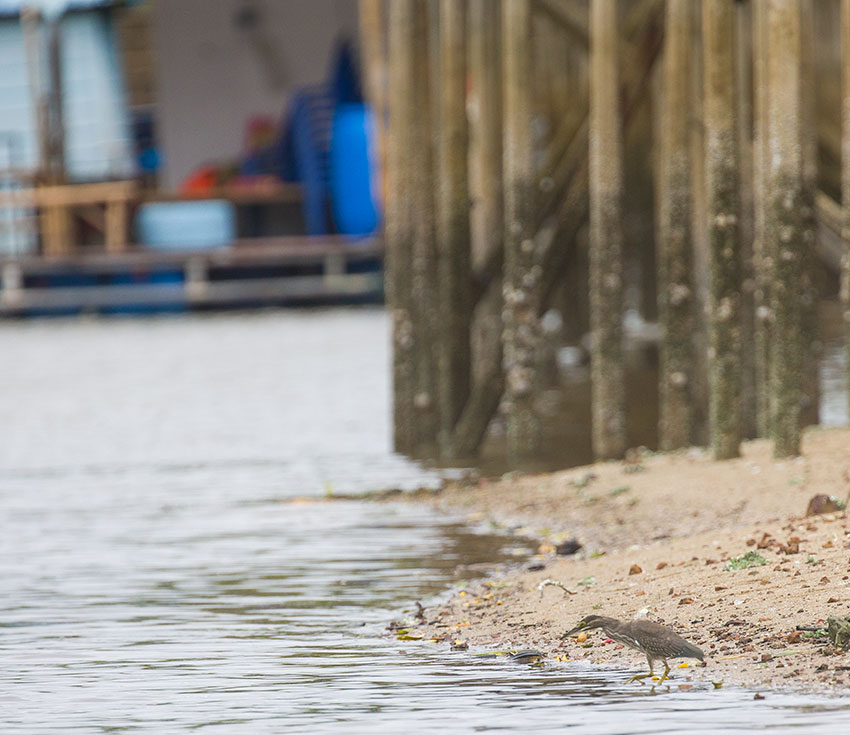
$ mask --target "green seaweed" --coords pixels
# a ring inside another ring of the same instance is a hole
[[[725,564],[725,571],[746,569],[767,564],[767,561],[758,551],[752,550],[741,556],[732,558]]]

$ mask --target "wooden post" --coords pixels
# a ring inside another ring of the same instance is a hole
[[[540,338],[540,327],[537,314],[542,270],[535,257],[535,181],[532,118],[533,83],[531,62],[532,0],[504,0],[502,4],[504,111],[504,202],[505,209],[504,308],[503,342],[506,395],[505,407],[508,452],[512,460],[531,459],[539,454],[541,439],[540,419],[535,404],[538,382],[536,359]]]
[[[739,220],[739,232],[741,252],[741,345],[741,433],[743,438],[753,438],[757,436],[757,392],[755,365],[755,311],[754,296],[755,288],[754,253],[754,181],[753,162],[754,150],[753,139],[754,117],[753,72],[753,7],[751,3],[736,3],[737,24],[736,29],[736,89],[738,113],[737,127],[740,213]]]
[[[839,32],[840,46],[840,97],[841,103],[840,126],[840,171],[841,193],[841,233],[843,248],[840,266],[840,302],[843,325],[844,348],[847,365],[846,376],[847,406],[848,416],[850,416],[850,0],[841,0]]]
[[[389,119],[386,140],[386,175],[387,179],[384,224],[386,249],[387,293],[392,323],[393,383],[393,444],[396,451],[409,454],[414,450],[416,439],[414,402],[415,388],[412,277],[414,225],[411,203],[415,183],[414,162],[411,149],[414,144],[413,128],[421,103],[411,92],[414,86],[417,6],[412,2],[390,2],[388,18],[388,53],[389,57],[388,110]]]
[[[692,424],[690,444],[710,445],[709,418],[709,363],[708,358],[710,345],[709,320],[710,285],[709,279],[710,246],[707,226],[707,195],[706,191],[705,152],[706,148],[702,21],[701,3],[691,3],[694,7],[691,14],[690,86],[691,94],[688,113],[690,146],[690,164],[691,240],[693,299],[692,311],[693,329],[691,348],[694,358],[692,362],[692,375],[689,380]]]
[[[117,253],[126,251],[128,227],[128,212],[129,202],[125,200],[112,200],[105,203],[105,241],[107,253]]]
[[[590,22],[590,106],[589,110],[590,222],[590,309],[592,339],[591,356],[592,445],[595,459],[611,459],[621,457],[626,448],[625,390],[622,339],[623,299],[622,165],[622,149],[618,62],[619,32],[617,0],[592,0]]]
[[[47,155],[48,178],[51,183],[65,183],[65,146],[61,52],[61,28],[59,19],[55,18],[48,23],[48,70],[50,82],[48,86],[47,105],[48,128],[47,139],[48,150]]]
[[[753,165],[754,229],[753,252],[754,278],[754,363],[756,398],[756,427],[758,436],[767,437],[770,433],[770,349],[773,319],[771,285],[772,262],[769,251],[766,227],[768,166],[769,162],[767,65],[768,57],[767,24],[768,0],[753,0],[754,147]]]
[[[741,437],[741,385],[740,352],[741,292],[739,220],[737,121],[735,82],[735,9],[733,0],[704,0],[702,6],[705,96],[707,222],[710,243],[709,386],[711,446],[715,460],[738,457]]]
[[[800,454],[800,406],[803,364],[802,304],[803,288],[802,276],[804,244],[803,240],[802,199],[803,177],[801,143],[801,15],[800,0],[769,0],[767,23],[768,60],[766,81],[768,86],[768,131],[770,150],[766,195],[765,227],[772,261],[772,301],[775,320],[771,344],[770,387],[773,412],[771,431],[776,458]]]
[[[436,211],[435,144],[432,121],[435,117],[438,98],[432,93],[435,58],[436,28],[433,11],[437,6],[429,0],[410,0],[415,9],[415,29],[412,43],[414,56],[413,83],[405,93],[414,99],[416,109],[411,125],[411,148],[407,151],[412,169],[410,199],[414,227],[412,271],[412,294],[414,306],[413,341],[415,372],[415,433],[414,455],[427,457],[436,457],[440,422],[439,413],[437,349],[440,317],[438,283],[438,263],[435,218]]]
[[[472,206],[472,262],[477,269],[483,268],[495,252],[501,249],[504,224],[502,166],[502,84],[501,61],[501,14],[495,11],[498,3],[493,0],[469,0],[469,85],[474,96],[470,111],[470,185],[476,194]],[[501,309],[498,320],[501,324]]]
[[[689,0],[668,0],[665,13],[665,46],[663,64],[663,91],[661,133],[659,240],[658,266],[659,314],[664,333],[660,350],[660,411],[659,444],[664,451],[689,446],[693,436],[692,395],[694,376],[694,364],[692,340],[694,327],[694,288],[692,279],[690,142],[689,138],[691,45],[692,41],[692,14],[694,7]]]
[[[42,235],[42,250],[43,254],[51,257],[68,255],[73,252],[71,210],[69,204],[60,202],[55,204],[47,204],[41,209],[40,220],[40,228]]]
[[[818,143],[816,113],[817,97],[817,82],[815,78],[814,46],[817,41],[814,36],[813,0],[801,0],[801,49],[800,53],[801,75],[801,92],[800,107],[802,172],[803,182],[801,196],[802,234],[802,295],[803,376],[801,414],[801,426],[819,424],[820,404],[820,367],[822,348],[819,320],[819,296],[817,284],[817,273],[818,265],[815,252],[817,225],[815,198],[818,187]]]
[[[502,100],[501,77],[501,16],[496,10],[494,0],[469,0],[469,83],[474,99],[471,109],[470,130],[470,187],[474,193],[471,223],[471,258],[477,270],[502,252],[504,219],[502,200]],[[458,456],[471,456],[478,448],[501,399],[503,390],[502,355],[502,274],[500,268],[495,271],[477,308],[473,325],[473,391],[455,430],[455,448]]]
[[[49,153],[49,137],[47,95],[44,90],[43,47],[40,12],[31,5],[25,5],[21,12],[21,26],[27,62],[27,75],[31,102],[35,116],[38,153],[38,182],[42,181],[48,169]]]
[[[9,308],[15,308],[20,304],[23,293],[23,273],[20,263],[15,261],[7,261],[0,268],[0,305]]]
[[[438,157],[439,184],[438,217],[440,318],[438,352],[440,411],[440,452],[445,459],[455,458],[454,429],[469,398],[471,381],[471,353],[470,330],[472,316],[471,308],[470,213],[468,171],[468,127],[466,107],[467,67],[467,3],[454,0],[440,0],[440,107]]]
[[[380,180],[376,181],[378,199],[383,201],[386,188],[383,184],[385,173],[385,125],[386,103],[386,80],[387,68],[384,44],[386,20],[386,7],[385,0],[359,0],[358,11],[360,50],[362,62],[365,93],[373,114],[375,137],[375,159]]]

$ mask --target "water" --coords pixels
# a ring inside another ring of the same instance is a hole
[[[413,601],[433,599],[456,581],[523,552],[516,542],[409,505],[322,500],[329,487],[336,493],[437,482],[436,477],[388,452],[387,319],[380,309],[132,320],[23,322],[0,324],[0,657],[0,733],[267,733],[290,732],[390,733],[508,731],[599,733],[740,732],[759,726],[778,732],[845,732],[850,715],[847,701],[774,694],[754,703],[751,691],[695,689],[652,694],[650,688],[624,685],[628,674],[563,663],[541,669],[488,660],[423,642],[402,642],[383,634],[388,620],[403,617]]]
[[[846,426],[850,421],[848,413],[847,386],[847,353],[844,348],[843,340],[832,340],[825,343],[820,368],[821,395],[820,418],[820,423],[825,426]]]

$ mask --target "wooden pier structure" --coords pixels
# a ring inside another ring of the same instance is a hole
[[[178,196],[142,191],[134,180],[72,185],[47,185],[0,191],[0,209],[36,212],[42,247],[38,254],[0,255],[0,316],[137,310],[152,311],[164,308],[201,309],[291,304],[326,304],[381,301],[383,297],[382,244],[380,237],[354,238],[335,235],[321,237],[291,236],[237,238],[221,247],[150,250],[133,243],[130,225],[134,208],[147,201],[178,201]],[[226,199],[233,204],[262,205],[297,202],[300,196],[297,185],[281,185],[272,191],[212,192],[205,199]],[[74,234],[78,219],[100,232],[100,244],[81,246]]]
[[[543,315],[556,309],[573,340],[589,333],[593,450],[597,459],[621,458],[627,448],[623,318],[627,309],[658,325],[659,446],[669,451],[705,442],[717,458],[737,457],[742,437],[770,436],[778,458],[799,454],[801,427],[817,417],[818,302],[840,291],[850,339],[850,0],[412,0],[360,0],[363,55],[371,102],[379,114],[386,197],[385,233],[389,307],[393,326],[394,432],[396,450],[414,456],[452,460],[474,457],[494,416],[504,422],[509,461],[518,468],[541,454]]]
[[[170,306],[191,309],[376,302],[383,300],[383,278],[380,267],[383,248],[376,237],[353,245],[345,238],[285,237],[237,241],[226,247],[200,251],[153,252],[136,249],[123,252],[47,257],[36,256],[0,259],[0,315],[100,312],[118,309],[155,310]]]

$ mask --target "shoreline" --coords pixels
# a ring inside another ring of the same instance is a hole
[[[835,649],[824,635],[796,628],[825,626],[829,617],[850,618],[850,518],[844,509],[806,517],[807,504],[815,494],[845,499],[850,491],[850,429],[811,429],[804,434],[803,457],[774,461],[767,440],[746,442],[740,459],[716,462],[698,448],[669,454],[634,452],[625,461],[601,463],[542,475],[508,476],[495,482],[453,483],[437,494],[414,494],[409,500],[498,525],[516,534],[541,539],[537,554],[520,569],[510,569],[451,593],[448,601],[429,608],[408,634],[444,645],[458,641],[481,650],[539,649],[548,660],[579,661],[645,673],[646,657],[593,631],[583,643],[559,638],[586,615],[595,613],[627,620],[641,615],[669,626],[704,651],[707,665],[671,659],[671,687],[689,688],[696,681],[839,696],[850,694],[850,651]],[[575,539],[583,546],[576,555],[560,557],[555,550],[559,543]],[[733,561],[749,553],[757,566]]]

